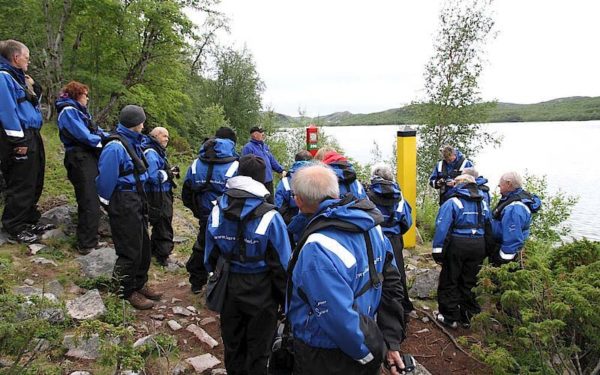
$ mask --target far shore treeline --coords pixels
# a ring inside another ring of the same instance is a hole
[[[498,102],[489,112],[488,123],[509,122],[575,121],[600,120],[600,97],[568,97],[532,104],[519,104]],[[412,124],[418,123],[416,115],[420,104],[412,104],[401,107],[367,114],[355,114],[348,112],[338,112],[327,115],[312,118],[302,117],[303,122],[313,122],[325,126],[379,125]],[[276,121],[278,125],[287,127],[297,123],[300,118],[278,114]]]

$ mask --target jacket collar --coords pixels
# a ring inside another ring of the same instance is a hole
[[[117,126],[116,132],[121,135],[125,137],[132,145],[139,146],[141,145],[144,136],[140,133],[133,131],[119,123]]]
[[[9,71],[13,77],[17,79],[18,80],[20,84],[25,85],[25,74],[22,69],[17,68],[11,65],[9,61],[7,59],[2,56],[0,56],[0,69]]]

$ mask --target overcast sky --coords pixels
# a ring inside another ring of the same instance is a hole
[[[231,34],[221,36],[220,40],[240,48],[245,45],[252,53],[259,73],[266,85],[262,105],[270,106],[277,112],[297,116],[299,107],[309,116],[324,115],[334,112],[370,113],[403,106],[423,96],[423,69],[432,53],[432,43],[442,0],[374,0],[369,2],[354,0],[223,0],[219,7],[230,19]],[[600,0],[497,0],[493,5],[497,36],[487,47],[487,64],[479,84],[483,98],[516,103],[533,103],[566,96],[600,96],[600,28],[598,24]]]

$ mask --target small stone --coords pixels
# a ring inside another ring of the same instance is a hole
[[[199,323],[202,327],[203,326],[213,323],[217,321],[216,318],[212,317],[208,317],[200,320]]]
[[[176,306],[172,308],[173,313],[177,315],[188,316],[190,316],[194,314],[194,313],[190,311],[185,308],[178,306]]]
[[[182,301],[183,300],[173,297],[171,301],[172,304],[174,304]]]
[[[190,240],[189,239],[189,238],[181,236],[174,236],[173,238],[173,242],[176,243],[184,243]]]
[[[173,369],[171,373],[171,375],[181,375],[186,373],[189,367],[189,364],[185,362],[179,362]]]
[[[30,244],[29,246],[28,244],[29,254],[31,255],[35,255],[39,252],[47,248],[47,246],[43,244]]]
[[[421,309],[428,311],[431,309],[427,306],[425,305],[421,307],[423,308]]]
[[[220,369],[215,369],[211,370],[211,375],[227,375],[227,373],[226,369],[222,368],[218,368]]]
[[[64,355],[71,358],[86,359],[95,359],[99,356],[100,346],[100,339],[98,334],[93,334],[87,339],[81,337],[77,340],[74,335],[69,335],[65,336],[63,342],[63,346],[70,350]]]
[[[423,329],[422,329],[416,332],[416,334],[428,333],[430,330],[426,328],[425,328]]]
[[[55,239],[61,239],[66,237],[65,233],[60,228],[56,228],[56,229],[49,230],[45,232],[42,236],[42,240]]]
[[[213,347],[218,346],[218,342],[202,329],[194,324],[190,324],[186,329],[188,331],[192,333],[201,341],[205,343],[211,347],[209,348],[215,348]]]
[[[177,321],[173,320],[169,320],[167,323],[167,324],[173,331],[177,331],[183,328]]]
[[[33,280],[29,279],[26,279],[22,282],[25,282],[23,283],[29,286],[33,286],[35,282]]]
[[[57,266],[57,264],[53,261],[45,258],[38,257],[36,258],[31,259],[31,260],[32,263],[45,265],[48,264],[55,266]]]
[[[77,295],[82,294],[83,290],[83,289],[78,286],[74,284],[68,289],[68,293],[71,294]]]
[[[70,373],[70,375],[93,375],[89,372],[85,371],[77,371]]]
[[[177,287],[182,288],[180,287],[184,287],[188,285],[187,282],[184,281],[179,283],[178,282]]]
[[[64,289],[61,283],[57,280],[52,280],[46,285],[45,289],[49,292],[53,294],[58,297],[62,297],[64,293]]]
[[[419,317],[416,310],[411,310],[413,311],[410,311],[408,315],[409,317],[414,319],[418,319]]]
[[[157,320],[161,320],[161,321],[165,319],[165,316],[162,314],[153,314],[149,316],[152,317],[150,318]]]
[[[208,369],[215,367],[221,363],[217,358],[210,354],[207,353],[199,356],[186,359],[185,361],[191,365],[197,373],[201,373]]]
[[[162,305],[158,307],[159,310],[163,310],[168,308],[167,307],[166,305]]]
[[[195,307],[191,306],[188,306],[185,308],[194,313],[197,313],[197,309]]]
[[[427,323],[431,320],[427,317],[424,317],[420,320],[424,323]]]
[[[34,351],[37,352],[44,352],[50,349],[50,345],[51,346],[49,341],[45,339],[36,339],[34,340],[35,344]]]
[[[151,334],[151,335],[146,336],[139,339],[133,344],[133,347],[136,348],[141,346],[145,344],[155,336]]]

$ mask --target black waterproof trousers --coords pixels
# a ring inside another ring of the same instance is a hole
[[[480,312],[480,307],[475,299],[475,295],[471,290],[476,286],[477,276],[486,255],[485,250],[485,242],[483,237],[475,238],[471,238],[451,236],[447,245],[444,249],[444,254],[442,268],[440,275],[438,289],[438,299],[439,311],[446,318],[453,321],[463,321]]]
[[[43,189],[45,166],[45,153],[42,139],[38,129],[26,129],[24,132],[27,142],[20,146],[27,146],[28,150],[26,156],[16,156],[13,151],[14,146],[8,142],[3,133],[0,137],[0,167],[6,183],[5,194],[5,205],[2,217],[2,223],[5,231],[11,234],[16,234],[24,230],[26,225],[37,223],[40,217],[37,205]]]
[[[149,222],[152,227],[151,234],[151,254],[159,260],[164,260],[168,258],[172,252],[174,247],[173,238],[173,229],[172,225],[173,213],[173,194],[171,190],[167,192],[146,192],[149,204]]]
[[[410,299],[408,293],[406,272],[403,257],[403,245],[404,247],[403,239],[401,234],[386,234],[391,243],[393,249],[394,255],[396,262],[401,278],[404,296],[402,303],[403,308],[406,315],[415,309]]]
[[[199,221],[199,229],[197,238],[192,248],[192,253],[186,264],[186,268],[189,274],[189,281],[192,286],[192,289],[201,289],[207,282],[208,278],[208,274],[204,265],[205,241],[206,230],[208,218],[201,218]]]
[[[92,248],[96,246],[98,242],[98,229],[100,218],[100,203],[98,197],[95,180],[98,174],[98,158],[97,153],[92,150],[86,150],[82,148],[76,148],[65,152],[64,165],[67,171],[67,175],[69,180],[73,185],[78,206],[77,241],[78,248]]]
[[[274,188],[273,181],[269,181],[264,183],[265,188],[268,190],[270,195],[267,198],[267,202],[273,204],[274,204]]]
[[[351,358],[339,349],[328,349],[312,347],[308,345],[297,339],[294,342],[294,364],[293,375],[320,375],[324,374],[333,375],[344,375],[348,374],[359,375],[372,375],[379,374],[379,370],[381,366],[381,361],[373,360],[367,364],[363,365]]]
[[[109,221],[117,257],[113,275],[120,281],[122,296],[127,299],[133,292],[142,288],[148,279],[148,274],[151,258],[147,219],[145,213],[145,204],[143,196],[135,192],[115,191],[112,196],[108,208]]]
[[[228,282],[226,298],[221,315],[221,331],[225,350],[224,355],[225,365],[228,375],[237,375],[246,374],[259,375],[267,373],[267,364],[277,323],[277,304],[273,296],[273,283],[270,271],[257,274],[250,274],[230,273]]]

